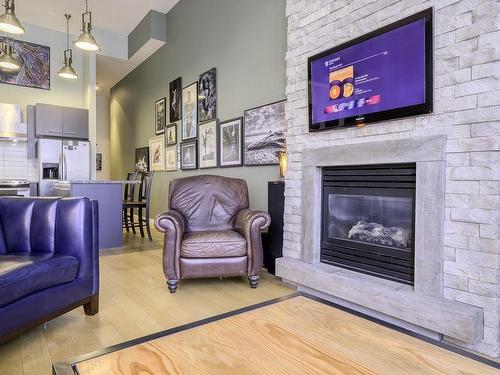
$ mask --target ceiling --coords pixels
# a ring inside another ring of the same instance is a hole
[[[151,9],[164,13],[168,12],[179,0],[88,0],[89,8],[92,12],[93,23],[94,27],[107,30],[127,36]],[[72,33],[76,34],[81,26],[81,15],[84,11],[85,5],[85,0],[19,0],[15,2],[16,8],[16,14],[22,22],[64,32],[66,29],[65,13],[69,13],[73,16],[70,28]]]

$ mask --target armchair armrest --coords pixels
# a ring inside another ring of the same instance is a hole
[[[163,266],[165,275],[168,280],[180,280],[180,258],[181,242],[184,235],[185,225],[185,221],[183,217],[179,212],[170,209],[170,211],[160,214],[155,218],[154,225],[157,230],[165,234],[164,238],[163,259]]]
[[[271,222],[270,216],[268,212],[248,209],[244,209],[239,211],[235,218],[233,226],[235,230],[239,232],[247,241],[247,251],[248,261],[247,270],[248,276],[257,276],[260,272],[263,261],[263,255],[261,233],[264,230],[268,228]]]

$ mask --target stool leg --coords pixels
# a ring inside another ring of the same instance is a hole
[[[143,215],[143,211],[142,207],[139,207],[138,212],[139,210],[139,227],[142,239],[143,238],[145,237],[144,232],[144,224]]]
[[[130,208],[129,213],[129,218],[131,223],[132,231],[135,235],[136,233],[135,227],[134,213],[134,209],[132,208]]]
[[[145,217],[146,223],[146,227],[149,240],[152,241],[152,238],[150,226],[149,212],[149,208],[147,208],[146,211],[146,219]]]
[[[123,210],[123,221],[126,231],[129,232],[129,223],[127,214],[127,210],[125,207]]]

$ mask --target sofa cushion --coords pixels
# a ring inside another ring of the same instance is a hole
[[[31,254],[29,255],[0,255],[0,306],[4,306],[21,298],[36,292],[50,287],[69,282],[75,279],[79,268],[79,260],[73,256],[48,254],[36,255]]]
[[[223,230],[219,231],[203,231],[186,233],[182,241],[181,254],[182,257],[193,258],[212,258],[245,256],[247,251],[246,246],[246,241],[238,232],[227,230]]]

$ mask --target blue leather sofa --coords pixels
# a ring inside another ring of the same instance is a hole
[[[86,198],[69,198],[65,199],[43,198],[0,198],[0,344],[32,328],[75,308],[83,305],[86,315],[95,315],[98,310],[99,275],[97,203]]]

